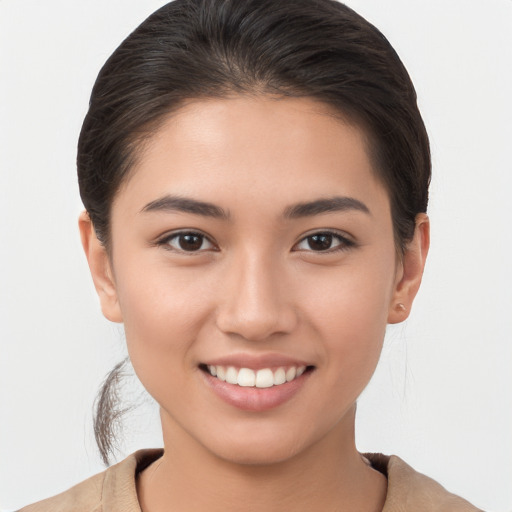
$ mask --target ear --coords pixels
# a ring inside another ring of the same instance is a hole
[[[88,213],[85,211],[79,215],[79,227],[82,244],[90,269],[96,291],[98,294],[103,314],[109,320],[113,322],[121,322],[123,321],[117,295],[115,283],[112,272],[110,259],[105,248],[98,239],[92,223]]]
[[[426,259],[430,243],[430,224],[428,216],[423,213],[417,215],[414,236],[412,240],[407,246],[402,259],[397,270],[397,276],[395,284],[393,296],[390,305],[388,315],[388,323],[392,324],[402,322],[408,317],[411,310],[412,304],[420,286],[423,274]]]

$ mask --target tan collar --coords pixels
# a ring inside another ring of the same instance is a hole
[[[59,495],[25,508],[21,512],[68,512],[72,510],[78,510],[86,512],[141,512],[136,489],[136,475],[163,455],[163,449],[140,450],[100,474],[95,476]],[[434,480],[414,470],[397,456],[385,456],[381,454],[364,454],[373,468],[387,476],[388,484],[386,501],[382,512],[483,512],[466,501],[448,492]]]
[[[450,493],[436,481],[416,471],[400,458],[396,456],[386,456],[378,453],[374,454],[363,454],[369,460],[372,467],[387,476],[388,484],[386,501],[382,512],[473,512],[482,511],[463,499]]]

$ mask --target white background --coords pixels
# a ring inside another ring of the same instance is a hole
[[[512,511],[512,236],[511,221],[512,165],[510,155],[512,140],[512,0],[354,0],[348,3],[384,31],[405,62],[416,85],[420,104],[431,137],[434,171],[431,202],[432,246],[423,286],[409,321],[390,330],[378,371],[359,403],[358,449],[394,453],[485,510]],[[81,207],[75,178],[75,147],[93,81],[103,62],[127,34],[164,1],[160,0],[0,0],[0,506],[9,510],[56,493],[102,469],[92,438],[91,417],[92,402],[103,376],[124,354],[122,330],[102,319],[77,235],[76,219]],[[134,413],[125,430],[126,443],[120,455],[160,443],[154,409],[146,405]]]

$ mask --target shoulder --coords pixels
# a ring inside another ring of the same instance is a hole
[[[398,456],[387,456],[380,454],[363,454],[368,459],[373,468],[385,474],[388,479],[388,487],[387,496],[383,512],[483,512],[467,501],[449,492],[436,481],[421,473],[416,471]]]
[[[105,512],[109,510],[122,510],[126,512],[139,512],[140,508],[138,502],[136,488],[136,474],[162,455],[163,450],[141,450],[129,456],[121,462],[94,476],[82,482],[62,493],[50,498],[22,508],[19,512]]]
[[[105,471],[90,478],[73,487],[66,491],[55,496],[36,503],[23,508],[18,512],[60,512],[78,510],[90,512],[97,512],[101,511],[101,500],[103,485],[106,473]]]

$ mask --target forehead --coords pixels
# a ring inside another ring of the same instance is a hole
[[[238,199],[243,202],[248,196],[260,196],[262,208],[270,208],[280,202],[294,202],[331,194],[378,196],[387,204],[387,195],[377,179],[368,154],[366,138],[363,131],[334,113],[332,109],[320,102],[308,98],[240,97],[224,99],[208,99],[191,101],[169,117],[148,140],[140,152],[129,178],[116,196],[116,202],[122,202],[136,193],[140,203],[148,202],[165,193],[180,194],[217,202],[229,202],[231,207],[235,206]]]

